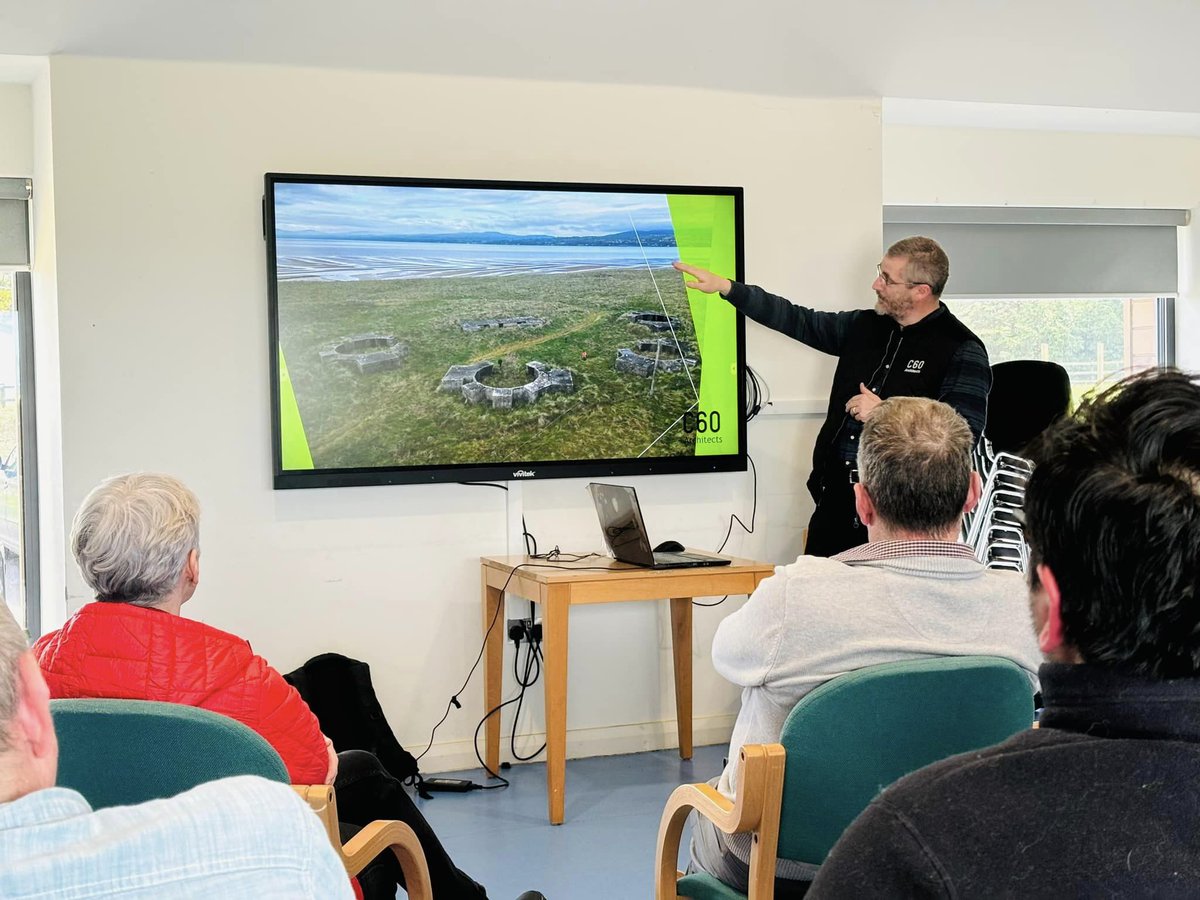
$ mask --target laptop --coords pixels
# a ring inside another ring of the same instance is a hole
[[[587,486],[592,496],[606,544],[614,559],[634,565],[656,569],[699,567],[730,565],[730,558],[690,552],[654,552],[646,530],[634,487],[592,483]]]

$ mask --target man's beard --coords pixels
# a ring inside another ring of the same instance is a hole
[[[914,304],[910,299],[906,300],[892,301],[880,296],[877,293],[877,301],[875,306],[875,310],[878,315],[890,317],[897,320],[912,310]]]

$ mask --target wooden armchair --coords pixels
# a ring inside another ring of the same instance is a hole
[[[681,785],[669,796],[660,824],[656,857],[656,900],[676,900],[680,896],[700,898],[772,897],[773,892],[786,754],[782,744],[743,745],[740,753],[739,788],[736,799],[730,801],[706,783]],[[683,894],[677,893],[677,880],[685,877],[675,869],[684,825],[692,808],[727,834],[749,833],[753,835],[749,873],[750,892],[743,896],[710,876],[687,876],[696,892]]]
[[[381,820],[370,823],[344,845],[341,844],[335,792],[331,785],[293,785],[294,789],[318,815],[325,827],[332,844],[341,856],[349,876],[354,877],[377,855],[388,848],[392,849],[399,862],[404,875],[407,894],[410,900],[432,900],[430,877],[426,861],[416,835],[408,825],[399,821]]]
[[[225,716],[185,705],[133,700],[87,699],[50,701],[59,745],[58,785],[79,791],[95,809],[168,797],[217,778],[249,774],[284,783],[289,781],[283,762],[267,741],[248,727]],[[343,846],[340,840],[335,792],[330,785],[292,785],[295,790],[319,816],[350,877],[356,876],[376,855],[389,847],[395,854],[403,871],[409,900],[432,900],[428,867],[415,833],[404,822],[380,820],[369,824]]]
[[[937,658],[885,664],[854,671],[826,683],[802,698],[786,720],[779,744],[745,745],[741,751],[737,798],[732,803],[705,783],[678,787],[668,799],[660,824],[656,862],[656,900],[773,900],[775,863],[778,856],[819,866],[847,826],[883,788],[912,771],[949,756],[995,744],[1032,725],[1034,691],[1025,672],[1007,659],[975,656]],[[704,872],[686,875],[675,871],[684,822],[693,808],[727,834],[750,833],[752,837],[748,893],[742,894]]]

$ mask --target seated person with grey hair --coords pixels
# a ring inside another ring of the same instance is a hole
[[[726,768],[714,786],[732,800],[737,789],[739,751],[743,744],[777,742],[787,715],[801,698],[829,680],[854,670],[885,663],[941,656],[987,655],[1008,658],[1025,670],[1034,686],[1040,657],[1030,627],[1020,574],[986,569],[959,539],[963,514],[978,502],[981,486],[971,460],[973,437],[967,422],[948,405],[926,398],[898,397],[884,400],[864,424],[858,454],[860,481],[855,487],[857,513],[867,529],[868,543],[829,558],[802,556],[760,583],[745,605],[720,623],[711,650],[718,673],[743,688],[741,709],[734,726]],[[705,819],[694,816],[690,869],[705,871],[738,890],[747,890],[750,835],[726,835]],[[778,859],[776,873],[776,898],[802,896],[817,869],[798,860]]]
[[[336,900],[353,896],[348,878],[318,818],[289,787],[250,775],[214,781],[169,799],[94,811],[77,791],[55,787],[59,750],[49,707],[50,694],[35,658],[7,607],[0,601],[0,897],[11,899],[56,897],[91,898],[120,896],[127,898],[289,897]]]
[[[34,649],[52,695],[57,698],[99,697],[162,701],[197,706],[236,719],[261,734],[279,753],[294,784],[332,783],[336,787],[340,819],[347,826],[361,827],[377,819],[401,820],[414,830],[426,855],[434,896],[452,898],[485,898],[486,890],[455,866],[416,805],[373,755],[359,749],[336,753],[300,694],[243,639],[181,615],[181,607],[192,598],[200,578],[199,505],[193,493],[177,479],[165,475],[137,473],[107,479],[87,495],[73,523],[70,547],[85,579],[95,592],[96,601],[84,605],[57,631],[44,635]],[[394,855],[385,851],[358,876],[366,897],[393,896],[403,877]],[[523,897],[532,900],[542,895],[530,891]]]

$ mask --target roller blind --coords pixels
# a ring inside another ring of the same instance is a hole
[[[1088,294],[1127,296],[1178,292],[1177,227],[1188,224],[1187,210],[1143,209],[888,206],[884,208],[884,248],[907,236],[922,234],[939,241],[950,257],[951,275],[945,293],[949,296],[996,296]]]
[[[30,262],[29,239],[29,200],[31,196],[31,181],[26,178],[0,178],[0,265],[11,266],[28,266]]]

